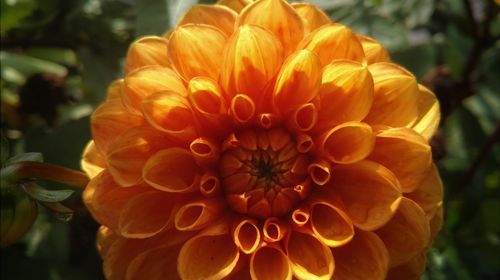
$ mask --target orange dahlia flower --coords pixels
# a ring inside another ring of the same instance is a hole
[[[440,227],[442,219],[442,185],[432,157],[428,141],[435,131],[440,117],[439,106],[433,93],[418,83],[411,73],[392,62],[386,50],[375,40],[355,33],[344,25],[332,22],[318,7],[305,3],[290,4],[281,0],[222,0],[216,5],[194,5],[166,37],[144,37],[131,44],[126,61],[125,77],[110,86],[106,100],[92,115],[92,140],[84,152],[82,166],[92,178],[84,193],[84,201],[95,219],[101,224],[97,244],[104,261],[104,274],[109,279],[402,279],[416,279],[424,271],[426,251]]]

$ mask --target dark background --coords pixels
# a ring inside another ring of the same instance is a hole
[[[445,186],[445,220],[443,229],[429,253],[427,270],[422,279],[500,279],[500,128],[500,34],[499,5],[493,0],[333,0],[315,0],[315,4],[325,9],[332,19],[379,40],[387,47],[393,59],[413,72],[421,82],[432,88],[441,102],[442,118],[439,132],[430,142]],[[131,41],[145,34],[162,35],[195,0],[1,0],[1,81],[1,123],[3,132],[10,141],[10,155],[26,152],[42,152],[46,162],[78,169],[81,152],[89,139],[89,114],[104,98],[107,86],[112,80],[122,75],[123,58]],[[101,261],[95,250],[95,232],[97,227],[82,205],[78,192],[66,203],[76,211],[70,223],[61,223],[43,209],[29,233],[16,244],[1,250],[1,279],[102,279]]]

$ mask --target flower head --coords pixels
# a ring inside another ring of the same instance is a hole
[[[411,73],[392,62],[384,48],[375,40],[355,33],[341,24],[332,22],[321,10],[308,3],[289,4],[281,0],[224,0],[215,5],[194,5],[165,38],[152,36],[139,39],[129,47],[124,78],[110,85],[106,101],[92,115],[92,139],[82,159],[83,167],[93,178],[84,193],[84,201],[96,220],[102,225],[98,235],[98,248],[104,260],[104,273],[110,279],[327,279],[416,279],[424,269],[426,251],[440,227],[442,216],[442,188],[428,142],[439,122],[439,106],[433,93],[418,83]]]

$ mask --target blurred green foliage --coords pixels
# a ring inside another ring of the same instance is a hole
[[[424,83],[433,88],[441,103],[443,114],[439,132],[431,142],[445,187],[445,221],[443,229],[428,256],[428,268],[422,279],[500,279],[500,131],[500,28],[499,7],[494,0],[315,0],[333,19],[380,40],[389,50],[393,59],[408,68]],[[104,98],[108,83],[122,75],[123,58],[132,39],[148,34],[162,35],[195,0],[1,0],[1,80],[2,129],[9,141],[11,153],[42,152],[46,162],[79,169],[79,156],[89,138],[89,114]],[[73,221],[66,225],[57,221],[43,209],[31,231],[18,243],[1,251],[1,279],[102,279],[101,262],[95,250],[95,232],[97,228],[78,198],[69,202],[76,212]],[[32,100],[49,108],[41,109],[26,101]]]

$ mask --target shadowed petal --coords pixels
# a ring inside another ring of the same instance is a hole
[[[250,262],[250,272],[252,280],[292,280],[292,273],[290,264],[287,256],[283,252],[280,248],[272,246],[265,246],[260,248],[252,254]]]
[[[414,201],[423,209],[429,219],[433,217],[438,209],[443,203],[443,184],[440,177],[436,166],[433,163],[427,174],[425,175],[423,180],[416,189],[412,192],[405,194],[405,196]]]

